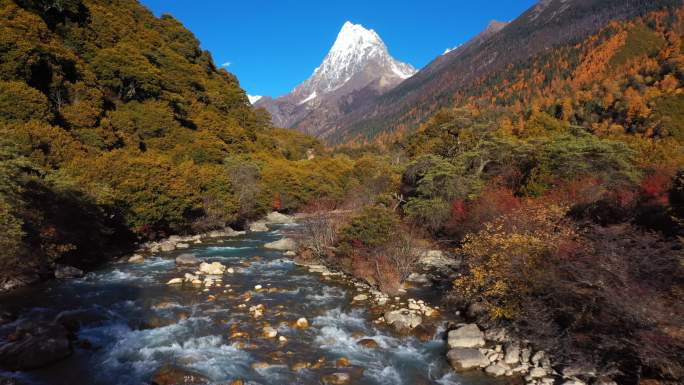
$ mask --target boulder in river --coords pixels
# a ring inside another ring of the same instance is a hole
[[[174,385],[197,384],[206,384],[210,382],[208,378],[198,373],[172,365],[164,365],[153,374],[151,381],[152,385]]]
[[[128,258],[128,263],[142,263],[144,262],[144,258],[143,256],[139,254],[136,254]]]
[[[55,318],[54,322],[63,326],[70,332],[77,332],[82,327],[95,325],[103,323],[108,319],[104,311],[96,309],[79,309],[75,310],[69,310],[60,312]]]
[[[447,357],[453,368],[457,371],[463,371],[488,366],[490,362],[485,355],[476,348],[453,348],[447,353]]]
[[[422,323],[422,317],[414,312],[407,309],[400,309],[398,310],[387,311],[384,315],[385,320],[387,324],[394,326],[397,331],[404,332],[410,331]]]
[[[82,270],[72,266],[62,265],[55,265],[54,277],[58,279],[63,279],[78,278],[83,276],[85,274]]]
[[[510,368],[506,365],[502,363],[495,363],[491,365],[490,365],[485,368],[485,372],[488,374],[495,376],[501,376],[505,375],[508,370],[510,370]]]
[[[252,232],[265,232],[269,231],[269,228],[267,227],[265,222],[261,221],[256,221],[258,222],[251,222],[249,226],[249,230]]]
[[[223,275],[226,269],[226,266],[225,266],[219,262],[215,262],[211,263],[202,262],[199,267],[199,271],[205,274],[212,275]]]
[[[264,244],[264,248],[282,251],[293,251],[297,249],[296,243],[293,239],[287,238],[282,238],[280,240]]]
[[[16,341],[10,342],[0,346],[0,368],[14,371],[19,370],[25,371],[44,367],[61,360],[72,354],[72,348],[68,336],[68,330],[61,325],[55,324],[43,324],[37,325],[33,324],[27,329],[14,333],[19,336]]]
[[[450,348],[468,348],[484,346],[485,343],[484,338],[484,334],[476,324],[466,324],[454,330],[449,331],[448,336],[448,344]]]
[[[278,212],[273,212],[269,213],[266,217],[266,219],[267,223],[276,224],[286,224],[293,223],[294,221],[292,217]]]
[[[379,347],[378,343],[373,339],[371,338],[365,338],[358,341],[357,344],[366,348],[371,349],[375,349]]]
[[[307,319],[302,317],[303,318],[299,318],[295,323],[295,326],[300,329],[305,329],[309,327],[309,323]]]
[[[183,253],[176,257],[175,261],[176,265],[181,266],[195,266],[200,263],[200,261],[195,255],[187,253]]]

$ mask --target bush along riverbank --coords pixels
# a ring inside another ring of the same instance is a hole
[[[551,318],[578,305],[575,301],[585,297],[568,297],[567,308],[540,307],[535,314],[526,306],[539,293],[545,292],[553,298],[574,287],[577,272],[570,276],[560,275],[569,268],[581,268],[558,258],[554,269],[547,264],[567,251],[568,243],[603,242],[609,238],[613,246],[646,243],[654,259],[677,270],[677,246],[626,227],[576,228],[566,217],[565,209],[531,204],[512,211],[481,231],[468,236],[461,245],[444,251],[431,248],[434,241],[406,225],[392,210],[381,206],[334,212],[315,211],[302,217],[302,234],[295,260],[324,276],[344,275],[358,290],[355,300],[366,303],[378,315],[377,323],[391,326],[399,332],[417,335],[435,333],[427,330],[435,321],[447,325],[445,338],[450,346],[446,357],[457,372],[478,370],[495,377],[513,376],[530,385],[555,384],[579,385],[590,384],[639,383],[625,363],[633,353],[625,352],[625,356],[605,357],[610,347],[597,345],[596,357],[588,361],[586,348],[566,341],[565,332],[576,338],[577,329],[555,329]],[[611,254],[602,254],[601,243],[589,248],[579,248],[573,252],[587,253],[587,261],[607,263],[606,256],[622,257],[627,249],[613,250]],[[603,330],[590,318],[580,321],[599,329],[586,332],[605,341],[623,334],[620,330]],[[676,376],[676,348],[666,342],[658,358],[671,365]],[[423,287],[433,294],[424,299],[406,298],[406,287]],[[614,266],[593,266],[594,279],[611,272],[621,274]],[[588,317],[617,310],[612,305],[602,309],[582,310]],[[488,280],[500,273],[500,282]],[[569,319],[579,322],[579,313]],[[662,267],[650,264],[642,269]],[[550,290],[555,281],[557,289]]]

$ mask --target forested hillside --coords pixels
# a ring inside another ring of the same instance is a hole
[[[134,0],[1,0],[0,5],[0,172],[0,221],[3,227],[0,236],[0,283],[13,276],[7,287],[36,278],[36,272],[49,275],[54,262],[66,262],[80,266],[100,261],[104,256],[133,247],[133,242],[178,233],[195,232],[235,224],[274,208],[293,210],[314,197],[339,198],[350,181],[353,164],[349,159],[325,157],[321,146],[312,139],[293,132],[270,127],[268,115],[252,109],[235,76],[215,66],[209,53],[202,50],[196,38],[171,16],[156,17]],[[306,161],[309,150],[318,157],[314,163]]]
[[[379,204],[341,220],[339,235],[331,244],[337,249],[335,257],[324,257],[386,290],[396,292],[411,270],[410,235],[422,234],[438,241],[462,263],[450,283],[450,299],[482,325],[505,326],[553,354],[564,366],[592,373],[582,380],[596,383],[615,380],[620,384],[681,383],[684,373],[681,359],[684,349],[682,237],[684,233],[684,140],[682,122],[684,107],[684,7],[662,8],[627,20],[609,22],[577,43],[556,47],[490,75],[482,76],[453,95],[453,104],[438,111],[414,132],[396,125],[397,131],[352,144],[375,143],[379,147],[349,146],[339,150],[354,153],[382,149],[404,159],[400,189],[375,201]],[[439,103],[433,100],[428,109],[438,109]],[[444,87],[455,87],[459,84],[443,83]],[[395,234],[408,234],[409,241]]]
[[[337,134],[329,140],[334,143],[366,143],[375,141],[386,142],[403,133],[413,131],[443,107],[464,105],[473,97],[479,97],[494,105],[500,105],[503,100],[492,100],[489,87],[494,85],[505,88],[511,83],[504,81],[522,69],[542,69],[534,75],[542,82],[551,83],[554,77],[563,79],[574,78],[574,72],[581,63],[589,59],[587,55],[597,49],[586,38],[605,29],[611,21],[619,24],[659,9],[672,9],[682,5],[680,0],[618,0],[551,0],[540,2],[497,32],[487,31],[447,54],[439,57],[423,69],[391,91],[376,100],[348,113],[339,121]],[[562,67],[557,67],[551,58],[555,51],[573,51],[573,58]],[[660,35],[679,27],[666,23],[659,28]],[[541,92],[536,83],[529,83],[528,92]],[[640,43],[624,40],[614,41],[617,46],[625,43],[629,46]],[[601,34],[603,40],[617,31],[609,30]],[[604,75],[599,72],[593,80],[599,84]],[[571,94],[571,90],[565,89],[566,94]]]

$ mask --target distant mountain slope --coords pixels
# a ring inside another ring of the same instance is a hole
[[[385,44],[375,31],[366,29],[362,26],[346,22],[343,26],[334,44],[322,63],[309,78],[287,95],[275,99],[264,97],[255,102],[255,106],[267,109],[272,115],[274,124],[283,127],[295,127],[305,132],[319,136],[325,136],[327,124],[334,121],[335,117],[345,112],[344,105],[350,101],[349,96],[363,89],[370,89],[373,95],[380,94],[394,87],[417,72],[414,68],[391,57]]]
[[[511,65],[523,62],[554,47],[579,41],[584,37],[596,32],[611,20],[628,19],[661,7],[681,4],[681,0],[542,0],[508,25],[492,24],[482,33],[466,44],[439,57],[415,75],[390,91],[349,111],[337,120],[327,140],[336,143],[363,141],[393,132],[411,130],[440,108],[449,105],[464,94],[477,92],[471,88],[475,81],[494,76]]]

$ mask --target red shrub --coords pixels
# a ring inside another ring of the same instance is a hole
[[[661,170],[655,170],[653,173],[645,177],[640,184],[640,188],[642,193],[646,199],[655,201],[664,205],[669,204],[668,194],[670,189],[673,176],[672,173]]]

